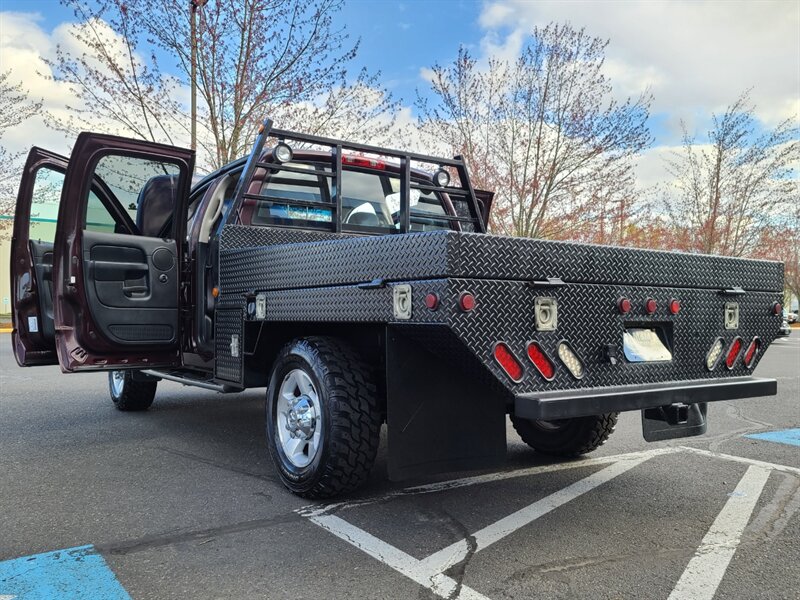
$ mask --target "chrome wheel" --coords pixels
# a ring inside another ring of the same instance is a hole
[[[286,374],[281,384],[277,400],[275,424],[282,449],[291,464],[299,468],[305,467],[313,461],[320,447],[322,428],[322,414],[319,397],[311,379],[303,369],[295,369]]]
[[[113,396],[117,398],[121,397],[124,389],[125,383],[125,375],[124,371],[119,370],[111,372],[111,384],[112,392]]]

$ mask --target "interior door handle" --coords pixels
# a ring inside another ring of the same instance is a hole
[[[98,261],[91,261],[91,265],[94,276],[99,280],[112,281],[116,281],[139,278],[147,274],[149,270],[147,264],[134,262]]]
[[[147,293],[148,289],[147,286],[141,285],[127,286],[123,285],[123,293],[127,294],[142,293]]]

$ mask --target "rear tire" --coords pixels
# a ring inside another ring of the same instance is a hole
[[[594,451],[604,443],[613,432],[617,422],[619,413],[608,413],[599,415],[573,418],[555,421],[538,421],[511,417],[512,424],[523,441],[536,451],[545,454],[564,457],[574,457]]]
[[[267,393],[266,412],[266,429],[269,451],[283,484],[294,493],[307,498],[327,498],[354,490],[366,482],[375,459],[379,443],[382,418],[377,399],[377,389],[368,366],[353,348],[341,341],[326,337],[309,337],[292,341],[281,350],[274,364]]]
[[[133,379],[133,372],[129,370],[109,371],[109,387],[111,398],[115,406],[119,410],[129,412],[147,410],[152,404],[156,395],[157,381],[138,381]]]

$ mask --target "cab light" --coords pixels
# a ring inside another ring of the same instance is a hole
[[[648,315],[652,315],[656,312],[657,306],[656,300],[652,298],[648,298],[645,303],[645,310]]]
[[[751,342],[746,351],[744,357],[743,361],[746,368],[751,368],[754,360],[758,353],[760,349],[760,339],[756,336]]]
[[[448,172],[441,166],[433,175],[433,180],[434,184],[438,187],[447,187],[450,181],[450,177]]]
[[[681,308],[681,305],[679,300],[673,298],[673,299],[670,300],[669,305],[669,312],[674,315],[675,315],[679,313]]]
[[[527,347],[527,353],[530,360],[541,375],[545,380],[549,381],[553,379],[555,375],[555,366],[539,344],[535,342],[530,342]]]
[[[558,347],[558,355],[560,360],[564,364],[575,379],[581,379],[584,375],[584,368],[580,360],[573,350],[568,346],[566,342],[561,342]]]
[[[741,338],[737,337],[733,341],[729,349],[725,360],[726,366],[729,370],[733,368],[741,352],[742,346],[742,342]]]
[[[435,293],[428,293],[425,297],[425,304],[427,308],[433,311],[437,309],[439,304],[439,296]]]
[[[628,298],[622,297],[617,302],[618,309],[621,314],[627,314],[631,311],[632,307],[631,301]]]
[[[276,145],[273,150],[273,156],[277,162],[282,163],[287,163],[291,161],[293,157],[293,153],[291,147],[287,144],[282,141]]]
[[[775,302],[772,307],[772,311],[773,315],[781,315],[783,310],[781,303],[777,302]]]
[[[385,162],[358,156],[351,156],[342,156],[342,163],[353,166],[373,169],[384,170],[385,168]]]
[[[476,305],[476,301],[474,296],[469,292],[465,292],[460,295],[459,301],[459,305],[462,311],[467,312],[472,311]]]
[[[524,371],[522,365],[507,345],[502,342],[498,342],[494,348],[494,358],[503,370],[515,383],[519,383],[522,379]]]
[[[717,338],[714,342],[706,357],[706,366],[709,371],[712,371],[717,365],[722,354],[724,345],[722,338]]]

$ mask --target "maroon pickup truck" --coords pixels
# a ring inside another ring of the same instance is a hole
[[[776,381],[751,375],[782,323],[783,268],[780,263],[496,236],[485,231],[493,194],[473,189],[464,160],[428,156],[274,129],[267,120],[251,154],[192,184],[193,151],[99,134],[80,134],[70,160],[36,148],[32,149],[20,184],[12,246],[13,347],[21,366],[59,364],[65,373],[108,371],[111,400],[120,411],[147,410],[162,379],[226,393],[266,386],[266,444],[286,487],[307,497],[327,497],[353,490],[364,482],[374,461],[383,424],[387,429],[389,477],[400,479],[439,471],[500,465],[505,455],[507,414],[523,440],[539,452],[568,458],[595,450],[612,433],[619,411],[641,410],[644,437],[650,441],[704,433],[708,402],[776,394]],[[61,198],[54,239],[38,239],[29,229],[32,207],[53,193]]]

